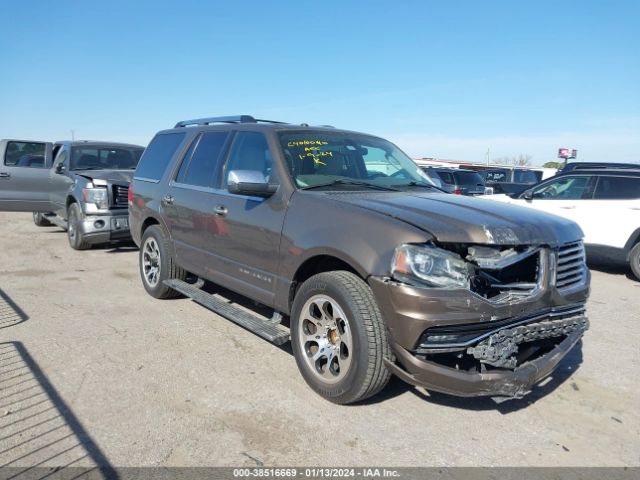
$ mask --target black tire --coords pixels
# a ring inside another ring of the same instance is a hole
[[[35,225],[41,227],[53,226],[53,224],[47,220],[44,214],[40,212],[33,212],[33,220]]]
[[[636,279],[640,280],[640,242],[634,246],[630,252],[629,257],[630,268]]]
[[[379,393],[389,381],[390,374],[384,363],[384,359],[395,360],[389,344],[386,325],[370,287],[356,275],[347,271],[334,271],[313,275],[301,285],[295,296],[290,323],[292,349],[299,369],[307,384],[317,393],[329,401],[339,404],[347,404],[360,401]],[[311,311],[326,298],[330,299],[324,305],[336,303],[329,309],[335,313],[337,308],[342,310],[348,321],[344,322],[335,314],[336,323],[340,322],[348,324],[333,330],[329,327],[323,327],[328,334],[319,335],[315,322],[329,320],[334,314],[326,316],[309,313],[302,314],[303,308]],[[350,339],[351,357],[343,356],[350,361],[343,373],[341,364],[345,337]],[[331,372],[330,366],[335,361],[338,371]],[[332,356],[327,357],[320,352],[332,350]],[[339,344],[336,348],[335,336]],[[323,343],[315,343],[314,338]],[[331,339],[331,343],[327,343],[327,338]],[[319,355],[319,360],[313,360]]]
[[[79,224],[81,223],[83,216],[80,206],[76,202],[70,204],[67,210],[67,235],[70,246],[76,250],[86,250],[91,248],[91,243],[87,242],[84,235],[79,230]]]
[[[141,247],[139,253],[139,268],[142,282],[145,289],[152,297],[162,299],[175,298],[181,296],[180,293],[166,286],[163,282],[168,279],[176,279],[185,280],[187,276],[187,272],[183,269],[177,266],[171,253],[171,248],[168,237],[159,225],[152,225],[145,230],[141,240]],[[153,257],[157,254],[158,265],[153,266]],[[156,276],[152,276],[152,269],[157,268]]]

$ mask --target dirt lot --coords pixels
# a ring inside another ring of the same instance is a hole
[[[362,406],[338,407],[313,394],[303,381],[287,348],[279,349],[188,300],[157,301],[147,295],[139,282],[136,251],[131,248],[102,248],[79,253],[69,248],[65,234],[56,228],[34,227],[29,214],[0,214],[0,465],[88,465],[105,462],[113,466],[321,465],[326,466],[368,465],[411,466],[439,465],[501,465],[615,466],[640,464],[640,348],[640,285],[620,272],[594,271],[589,311],[592,324],[581,349],[567,357],[554,377],[525,399],[497,404],[489,399],[460,399],[426,392],[393,380],[385,392]]]

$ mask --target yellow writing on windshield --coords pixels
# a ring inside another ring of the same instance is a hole
[[[316,145],[320,146],[324,145],[328,145],[328,141],[318,140],[302,140],[300,141],[292,141],[288,142],[287,146],[290,147],[303,147],[309,145]]]

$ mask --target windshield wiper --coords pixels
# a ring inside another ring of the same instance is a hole
[[[364,181],[348,179],[337,179],[330,182],[302,187],[299,188],[302,190],[307,190],[333,186],[340,185],[346,185],[361,186],[378,190],[391,191],[401,191],[395,188],[379,185]]]
[[[436,186],[426,182],[418,181],[410,181],[409,183],[397,185],[399,187],[415,187],[413,186],[421,187],[425,187],[433,189],[441,192],[445,192],[446,194],[446,191]]]

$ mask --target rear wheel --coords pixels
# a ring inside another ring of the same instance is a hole
[[[159,299],[174,298],[180,296],[180,293],[166,286],[163,282],[168,279],[176,279],[185,280],[187,276],[187,272],[183,269],[177,266],[172,256],[168,239],[163,230],[159,225],[152,225],[146,229],[142,237],[141,248],[139,254],[139,264],[142,281],[146,291],[152,296]]]
[[[310,387],[324,398],[339,404],[353,403],[373,396],[385,387],[390,377],[383,360],[393,359],[384,322],[370,287],[355,274],[344,270],[317,274],[304,282],[296,294],[291,315],[291,333],[292,347],[299,370]]]
[[[85,240],[85,235],[80,230],[80,224],[81,224],[83,215],[80,206],[76,203],[72,203],[67,210],[67,234],[70,246],[76,250],[85,250],[91,248],[91,244]]]
[[[33,220],[35,225],[41,227],[50,226],[54,225],[52,223],[47,220],[45,215],[43,214],[45,213],[37,212],[33,212]]]
[[[630,253],[629,257],[630,267],[635,277],[640,281],[640,242],[633,247]]]

